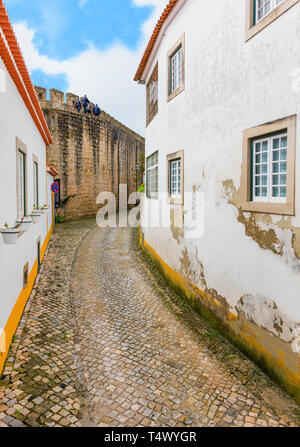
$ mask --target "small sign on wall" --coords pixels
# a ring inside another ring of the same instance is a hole
[[[54,204],[55,208],[59,208],[60,206],[60,179],[58,179],[53,183],[52,187],[53,185],[57,185],[53,188],[55,189],[54,192],[51,186],[51,188],[54,194]]]
[[[51,186],[51,189],[54,194],[57,194],[59,191],[59,186],[58,182],[54,182]]]

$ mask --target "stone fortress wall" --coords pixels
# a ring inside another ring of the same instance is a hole
[[[92,114],[84,114],[83,107],[79,114],[73,104],[79,97],[71,93],[66,93],[66,102],[64,93],[55,89],[50,89],[50,101],[47,100],[47,89],[39,87],[35,87],[39,100],[53,139],[53,144],[47,150],[47,164],[53,166],[58,170],[61,187],[61,196],[62,200],[74,195],[68,202],[64,210],[66,220],[96,215],[100,205],[96,205],[96,199],[99,193],[108,191],[114,193],[118,204],[119,200],[119,184],[128,184],[128,195],[136,191],[135,171],[141,156],[145,151],[145,139],[122,124],[103,111],[99,117]]]

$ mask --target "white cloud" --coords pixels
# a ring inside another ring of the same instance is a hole
[[[144,88],[133,81],[134,76],[148,39],[159,16],[168,0],[132,0],[136,6],[151,5],[155,7],[152,16],[142,26],[142,38],[136,51],[131,50],[121,43],[116,43],[107,49],[101,51],[90,44],[88,48],[76,56],[63,61],[57,61],[41,54],[33,44],[34,30],[28,28],[27,23],[19,23],[14,26],[17,37],[21,47],[28,67],[31,73],[34,69],[39,69],[50,75],[65,74],[68,84],[68,91],[80,95],[87,94],[93,102],[96,102],[107,112],[126,125],[139,133],[144,134],[145,120],[145,93]],[[84,7],[85,0],[79,1]]]
[[[88,2],[90,0],[79,0],[78,4],[81,9],[84,9],[84,7]]]

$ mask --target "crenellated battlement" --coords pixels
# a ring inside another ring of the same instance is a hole
[[[63,111],[76,114],[78,115],[78,112],[75,107],[75,101],[79,99],[82,101],[83,97],[70,93],[65,94],[65,93],[59,90],[55,89],[50,89],[50,100],[47,99],[47,89],[42,87],[35,86],[35,90],[41,105],[42,109],[47,108],[47,109],[52,108]],[[84,114],[84,111],[82,107],[80,114],[85,115],[87,119],[104,119],[112,124],[117,127],[122,129],[144,143],[145,142],[144,138],[117,120],[103,110],[102,109],[100,117],[97,117],[93,114]],[[91,106],[93,110],[95,104],[91,100]]]
[[[116,203],[119,203],[119,184],[126,184],[128,189],[128,196],[136,191],[139,173],[141,181],[142,172],[137,172],[137,165],[143,166],[143,162],[145,150],[145,139],[103,111],[98,117],[93,114],[84,114],[83,107],[79,114],[74,103],[80,97],[72,93],[65,93],[56,89],[51,89],[48,97],[46,88],[35,87],[36,92],[53,140],[53,144],[47,148],[47,158],[48,164],[55,167],[59,173],[61,200],[72,197],[62,211],[66,219],[75,219],[85,216],[95,216],[100,208],[97,199],[100,192],[112,192],[116,198]]]

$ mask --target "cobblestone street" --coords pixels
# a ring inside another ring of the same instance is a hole
[[[290,398],[234,347],[220,336],[173,292],[137,248],[135,229],[98,229],[93,219],[74,222],[58,226],[48,249],[45,261],[13,342],[0,387],[0,426],[161,426],[176,427],[229,426],[299,426],[298,408]]]

